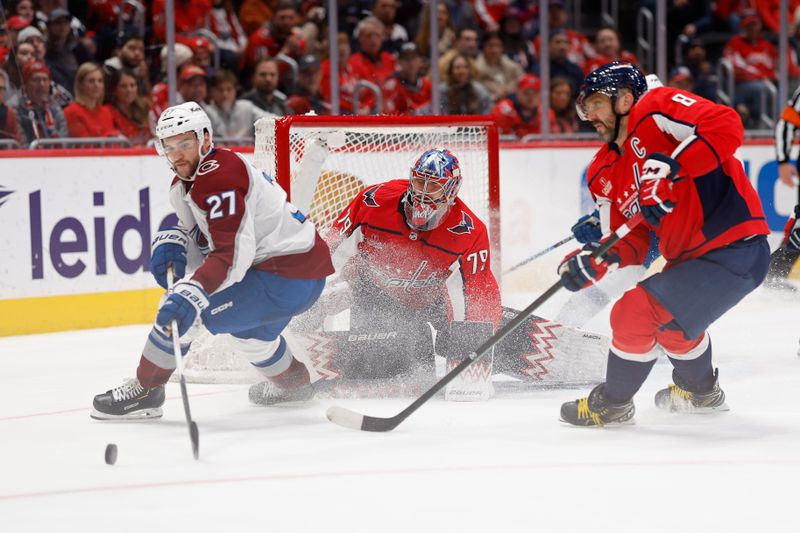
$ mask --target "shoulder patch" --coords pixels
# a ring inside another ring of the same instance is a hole
[[[214,171],[221,167],[218,161],[214,159],[212,159],[203,162],[197,170],[197,175],[204,175]]]
[[[462,235],[471,233],[472,229],[474,229],[474,223],[472,219],[466,212],[462,211],[461,213],[462,217],[461,223],[455,226],[448,228],[448,231],[457,235]]]
[[[375,196],[376,192],[383,184],[379,184],[370,187],[366,189],[363,193],[363,201],[366,206],[371,207],[380,207],[380,204],[376,201]]]

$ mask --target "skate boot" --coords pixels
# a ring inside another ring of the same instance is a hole
[[[251,385],[248,395],[250,402],[256,405],[267,406],[292,402],[304,402],[310,400],[314,397],[314,389],[310,383],[288,388],[283,388],[269,380]]]
[[[633,419],[635,408],[632,400],[621,403],[613,403],[605,396],[605,383],[595,387],[590,393],[588,397],[562,404],[560,420],[578,426],[597,426],[630,424],[634,423]]]
[[[93,410],[90,414],[92,418],[100,420],[135,420],[159,418],[163,415],[161,407],[165,400],[165,389],[163,385],[152,388],[144,388],[136,377],[124,381],[122,385],[94,397]]]
[[[677,372],[673,370],[673,379],[674,383],[656,393],[655,398],[656,407],[672,412],[694,413],[698,414],[730,410],[725,403],[725,395],[718,383],[718,369],[714,369],[714,384],[709,390],[703,391],[693,390],[680,376]]]
[[[285,371],[264,381],[251,386],[249,390],[249,399],[253,404],[266,406],[290,402],[304,402],[314,398],[314,390],[310,381],[310,376],[305,365],[299,362],[296,358],[292,358],[290,365]]]

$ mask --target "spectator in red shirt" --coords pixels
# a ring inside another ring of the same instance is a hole
[[[175,30],[177,34],[187,34],[197,30],[206,28],[206,22],[212,9],[211,0],[174,0],[175,12]],[[165,0],[154,0],[152,7],[153,32],[157,43],[166,43],[166,25]]]
[[[175,39],[179,42],[189,47],[192,52],[192,56],[191,63],[205,70],[208,75],[213,74],[212,59],[214,49],[212,43],[204,37],[196,36],[182,36]]]
[[[275,9],[272,18],[263,26],[249,36],[243,59],[243,66],[248,69],[253,67],[256,61],[264,57],[275,57],[281,53],[297,60],[305,53],[306,45],[296,28],[299,22],[299,16],[293,1],[281,0]]]
[[[84,63],[77,69],[75,83],[75,101],[65,108],[64,114],[67,120],[69,137],[112,137],[121,134],[114,124],[112,112],[102,105],[105,93],[104,75],[101,67],[93,63]]]
[[[352,55],[348,61],[351,76],[356,82],[365,81],[374,84],[379,90],[390,75],[396,71],[395,57],[391,54],[380,50],[383,39],[383,24],[377,18],[370,16],[360,21],[356,28],[355,34],[358,41],[360,50]],[[370,92],[362,90],[359,96],[359,107],[353,111],[357,114],[367,114],[376,104],[374,95]]]
[[[341,113],[347,114],[352,112],[352,102],[354,88],[356,82],[352,74],[349,62],[351,55],[351,48],[349,36],[345,33],[340,32],[337,36],[337,44],[339,73],[338,77],[340,108]],[[321,63],[322,72],[321,93],[326,102],[331,103],[331,96],[330,81],[331,77],[330,68],[330,59],[326,57]]]
[[[551,132],[554,133],[566,134],[578,131],[579,127],[575,109],[570,81],[566,78],[556,77],[551,80],[550,87],[550,109],[553,117]]]
[[[532,74],[527,74],[520,80],[516,93],[497,103],[492,111],[492,115],[500,130],[501,134],[507,135],[512,134],[521,139],[527,135],[541,133],[541,114],[540,97],[541,83],[539,78]],[[551,110],[549,119],[551,132],[555,130],[554,118]]]
[[[152,110],[156,120],[164,110],[168,107],[168,87],[166,82],[167,56],[168,49],[165,45],[160,52],[161,75],[163,79],[154,85],[150,94],[153,105]],[[183,67],[191,63],[193,56],[191,49],[187,46],[180,43],[176,43],[174,48],[175,68],[179,73]],[[147,92],[142,90],[143,95]]]
[[[223,69],[237,69],[247,43],[247,34],[243,28],[236,13],[232,0],[213,0],[213,5],[211,23],[211,29],[218,39],[217,44],[220,49],[220,62]]]
[[[724,55],[733,65],[736,84],[734,104],[746,127],[758,127],[760,120],[760,105],[762,94],[766,89],[763,79],[776,80],[775,66],[777,62],[777,52],[774,46],[762,36],[762,21],[756,13],[746,11],[742,21],[742,34],[735,36],[729,40],[724,49]]]
[[[105,105],[111,113],[114,126],[123,135],[130,140],[134,146],[145,146],[153,136],[150,121],[151,104],[147,98],[140,93],[140,88],[136,77],[129,71],[122,69],[112,71],[108,81],[108,87],[109,103]]]
[[[398,70],[389,77],[383,86],[384,112],[393,115],[414,115],[429,114],[431,110],[432,88],[430,79],[421,75],[422,59],[416,46],[413,42],[407,42],[402,47],[398,59]]]
[[[607,27],[599,29],[595,36],[595,48],[598,54],[587,62],[588,73],[610,62],[620,60],[629,62],[639,67],[637,58],[634,54],[622,49],[620,35],[616,29]]]
[[[33,0],[17,0],[19,1],[5,3],[8,10],[9,19],[16,17],[25,21],[27,25],[33,24],[36,13],[36,6]]]

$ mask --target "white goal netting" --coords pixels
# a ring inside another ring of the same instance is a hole
[[[269,117],[257,121],[254,163],[258,168],[277,180],[289,193],[291,202],[309,217],[323,237],[337,216],[360,190],[367,186],[397,178],[408,178],[410,167],[424,151],[440,146],[448,148],[459,160],[464,178],[459,196],[488,226],[493,247],[493,265],[499,265],[499,189],[497,173],[496,132],[491,122],[481,117],[343,117],[290,116],[281,118]],[[206,333],[194,342],[185,366],[187,380],[198,382],[254,382],[261,376],[245,362],[236,357],[226,343],[226,336],[212,336]],[[287,335],[297,358],[304,360],[302,340],[293,341],[289,330]]]

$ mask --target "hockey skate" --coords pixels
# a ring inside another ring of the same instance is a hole
[[[284,404],[304,402],[311,400],[314,396],[315,391],[310,383],[288,388],[281,387],[268,380],[250,386],[248,395],[251,403],[262,406],[269,406],[279,404]]]
[[[698,414],[730,410],[725,401],[725,395],[718,383],[718,368],[714,372],[714,383],[709,391],[695,391],[683,380],[677,372],[673,370],[673,379],[674,383],[656,393],[655,398],[656,407],[672,412],[680,412]]]
[[[94,397],[93,410],[90,414],[92,418],[100,420],[136,420],[160,418],[163,414],[161,407],[165,400],[165,387],[161,385],[153,388],[144,388],[135,377],[124,381],[122,385]]]
[[[577,426],[598,427],[613,425],[632,424],[635,408],[632,400],[620,404],[611,403],[605,394],[605,383],[597,386],[592,390],[587,398],[583,398],[562,404],[560,420]]]

